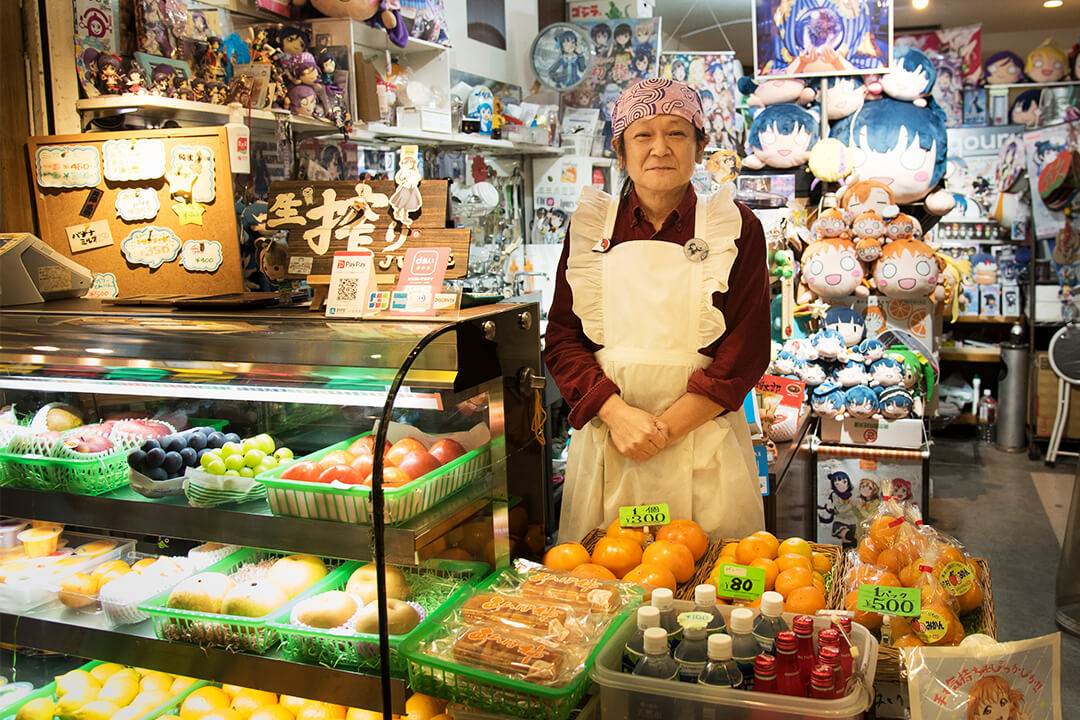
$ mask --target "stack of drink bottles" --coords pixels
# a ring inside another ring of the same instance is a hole
[[[653,590],[651,605],[638,608],[637,631],[626,641],[623,657],[623,671],[647,677],[820,699],[844,698],[847,694],[853,671],[851,621],[845,617],[837,617],[833,626],[818,631],[815,651],[814,618],[807,615],[796,616],[790,628],[782,616],[782,596],[770,590],[762,595],[760,614],[756,618],[750,608],[734,608],[727,624],[717,607],[716,588],[711,585],[699,585],[695,590],[695,607],[693,611],[676,614],[670,589]]]

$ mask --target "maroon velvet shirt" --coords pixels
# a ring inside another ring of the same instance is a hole
[[[749,208],[737,203],[742,219],[742,232],[736,243],[738,254],[731,270],[726,293],[714,293],[713,304],[724,313],[727,328],[720,339],[698,351],[714,359],[709,366],[693,373],[686,391],[708,397],[729,411],[741,408],[744,398],[767,368],[770,354],[770,302],[765,243],[762,226]],[[572,290],[565,279],[570,235],[569,228],[557,270],[554,293],[547,324],[544,359],[563,397],[571,406],[569,421],[578,430],[592,419],[606,400],[620,388],[604,374],[594,354],[600,347],[585,336],[581,321],[573,312]],[[648,221],[635,191],[622,201],[613,232],[612,246],[622,242],[651,239],[683,245],[694,236],[696,194],[691,186],[680,204],[667,218],[658,233]]]

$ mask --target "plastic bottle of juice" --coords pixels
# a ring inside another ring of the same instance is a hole
[[[780,694],[806,698],[807,691],[806,686],[801,681],[799,665],[797,657],[797,639],[793,631],[784,630],[776,635],[777,685],[777,690]]]
[[[713,617],[707,628],[708,635],[724,632],[726,625],[724,618],[717,606],[717,591],[715,586],[708,584],[702,584],[695,587],[695,611],[710,613]]]
[[[653,627],[646,630],[644,634],[644,646],[645,656],[640,659],[633,670],[633,675],[670,680],[676,680],[679,673],[678,666],[668,653],[668,633],[661,627]]]
[[[771,654],[761,653],[755,657],[753,690],[757,692],[777,693],[777,677],[776,670],[777,662],[775,657]]]
[[[678,613],[674,607],[673,592],[667,588],[655,588],[652,593],[651,604],[660,611],[660,625],[668,634],[669,645],[673,647],[681,637],[682,630],[677,618]]]
[[[644,655],[644,633],[647,628],[660,626],[660,610],[650,605],[639,607],[637,615],[637,629],[624,645],[623,668],[625,672],[632,672],[637,663]]]
[[[732,655],[744,677],[743,687],[749,687],[754,677],[754,666],[755,658],[760,652],[760,646],[753,635],[753,611],[748,608],[736,608],[731,612],[729,624],[729,632],[732,639]]]
[[[695,611],[683,613],[677,616],[684,635],[672,654],[679,667],[679,681],[690,683],[696,683],[708,660],[707,639],[707,627],[711,616],[707,613],[699,613]]]
[[[834,690],[832,669],[828,666],[819,664],[812,672],[809,688],[809,697],[815,699],[834,699],[835,695]]]
[[[819,649],[819,658],[820,664],[827,666],[833,674],[833,693],[832,698],[843,698],[846,694],[846,684],[843,678],[842,671],[839,660],[839,650],[834,646],[826,646]]]
[[[775,652],[775,637],[780,631],[790,629],[782,618],[783,596],[774,591],[767,591],[761,596],[760,613],[753,624],[753,634],[759,643],[760,651],[771,654]]]
[[[800,671],[800,677],[805,687],[809,685],[813,670],[817,664],[814,648],[813,632],[814,628],[814,621],[811,616],[801,615],[794,618],[792,625],[797,639],[797,649],[796,653]]]
[[[844,668],[843,650],[841,647],[840,634],[838,628],[831,627],[820,630],[818,634],[818,640],[819,652],[824,648],[828,647],[835,648],[838,655],[841,671],[841,676],[842,686],[846,686],[846,682],[850,676],[850,653],[848,659],[848,672]]]
[[[732,658],[732,637],[723,633],[708,636],[708,661],[698,678],[699,684],[723,687],[739,688],[743,686],[743,675],[737,664]]]

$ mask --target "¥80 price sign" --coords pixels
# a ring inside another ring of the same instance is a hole
[[[668,525],[671,521],[668,504],[656,504],[654,505],[624,506],[619,508],[619,525],[626,528]]]
[[[917,588],[911,588],[880,586],[871,584],[861,584],[858,589],[857,602],[857,610],[899,616],[919,616],[921,611],[921,591]]]
[[[718,567],[715,577],[717,585],[717,594],[721,597],[747,599],[755,599],[763,594],[766,574],[764,568],[752,567],[729,563],[722,563]]]

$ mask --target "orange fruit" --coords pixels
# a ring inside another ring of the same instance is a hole
[[[937,560],[935,564],[935,569],[942,568],[949,562],[965,562],[966,558],[960,550],[953,546],[943,543],[938,543],[936,547],[937,551]]]
[[[898,648],[903,648],[922,647],[926,645],[915,634],[911,634],[893,639],[893,647]]]
[[[898,638],[913,634],[913,632],[909,618],[901,616],[890,616],[890,633],[892,638]]]
[[[692,553],[685,545],[662,540],[658,540],[647,546],[640,561],[651,564],[656,564],[669,568],[678,583],[686,582],[694,576],[694,559]]]
[[[823,573],[828,572],[832,570],[832,560],[830,556],[823,553],[813,552],[812,561],[813,569]]]
[[[632,539],[640,546],[644,545],[644,532],[643,528],[624,528],[620,526],[618,518],[606,528],[606,535],[609,537],[626,537]]]
[[[810,571],[802,567],[793,567],[779,573],[774,584],[775,590],[781,594],[786,599],[795,589],[812,585],[812,576]]]
[[[733,559],[735,558],[736,550],[739,543],[734,541],[725,544],[721,549],[720,557],[729,557]]]
[[[858,552],[859,558],[863,563],[876,564],[878,555],[881,549],[868,537],[860,541],[858,545]]]
[[[296,720],[344,720],[347,710],[342,706],[319,702],[309,702],[300,709],[296,716]]]
[[[651,598],[651,593],[654,588],[665,587],[674,592],[676,588],[676,578],[668,568],[660,565],[648,563],[643,563],[638,565],[623,576],[622,581],[636,583],[646,590],[646,599]]]
[[[881,515],[872,522],[869,533],[869,537],[875,546],[880,549],[891,547],[895,542],[898,533],[904,522],[896,523],[899,518],[889,515]]]
[[[984,597],[983,590],[978,582],[972,584],[971,589],[956,598],[960,614],[965,614],[973,611],[981,607]]]
[[[784,601],[784,610],[798,614],[814,615],[820,610],[825,610],[827,602],[824,591],[812,585],[813,586],[794,588]]]
[[[792,567],[801,567],[809,571],[813,566],[811,560],[800,554],[787,553],[781,555],[776,558],[775,563],[780,572],[784,571]]]
[[[848,586],[856,589],[859,584],[876,584],[876,580],[880,577],[883,572],[886,572],[883,567],[872,564],[863,564],[857,566],[846,575],[845,582]]]
[[[761,568],[765,570],[765,583],[764,587],[765,591],[773,590],[775,586],[775,581],[780,571],[779,567],[775,561],[765,558],[758,558],[751,562],[751,567]]]
[[[569,542],[556,545],[546,552],[543,558],[543,565],[554,570],[563,571],[571,571],[579,565],[590,562],[590,556],[584,546],[576,542]]]
[[[808,559],[812,559],[812,549],[809,543],[804,539],[797,537],[791,537],[780,543],[776,551],[778,555],[790,553],[799,554],[804,556]]]
[[[928,645],[939,646],[951,644],[958,644],[960,640],[964,637],[962,626],[948,605],[938,602],[933,602],[923,605],[923,609],[924,613],[930,611],[937,613],[944,620],[946,628],[945,634],[936,642],[930,642],[928,637],[924,635],[919,638]]]
[[[881,626],[883,619],[881,615],[877,613],[857,610],[857,602],[858,590],[853,590],[845,596],[845,609],[854,612],[854,622],[861,624],[869,630],[877,630]]]
[[[576,567],[570,574],[577,577],[585,577],[612,580],[616,579],[615,575],[605,567],[590,562],[584,563]]]
[[[820,576],[820,574],[814,573],[812,576],[812,586],[820,590],[822,594],[826,594],[826,586],[823,579]]]
[[[780,541],[770,532],[763,530],[752,533],[752,536],[764,539],[768,544],[771,549],[772,555],[774,557],[781,553],[779,551]]]
[[[294,720],[294,715],[289,711],[280,705],[271,705],[262,707],[257,709],[249,716],[248,720]]]
[[[595,547],[591,558],[592,562],[607,568],[619,578],[621,578],[642,561],[642,549],[636,542],[626,537],[605,537],[600,539]]]
[[[916,561],[905,566],[898,574],[899,579],[904,587],[914,587],[923,573],[920,569],[919,563]]]
[[[895,575],[900,572],[900,553],[894,548],[886,548],[877,554],[877,563],[887,570]]]
[[[875,584],[881,586],[900,587],[901,585],[899,578],[897,576],[890,572],[885,571],[880,574],[874,583]]]
[[[701,558],[707,551],[709,542],[708,537],[698,524],[691,520],[675,520],[660,529],[656,536],[657,540],[674,542],[684,545],[690,550],[695,562]]]
[[[735,551],[735,559],[738,564],[745,565],[749,565],[754,560],[760,558],[767,558],[771,559],[775,557],[775,550],[772,544],[767,538],[755,535],[750,535],[739,541]]]
[[[181,706],[179,715],[184,720],[200,720],[205,715],[216,710],[229,709],[232,700],[222,689],[212,686],[204,686],[189,694]]]
[[[277,695],[270,692],[252,689],[244,689],[233,696],[231,707],[243,720],[247,720],[254,711],[260,707],[272,705],[276,705],[278,701]]]
[[[242,720],[242,716],[236,712],[229,708],[216,708],[200,716],[200,720]]]

